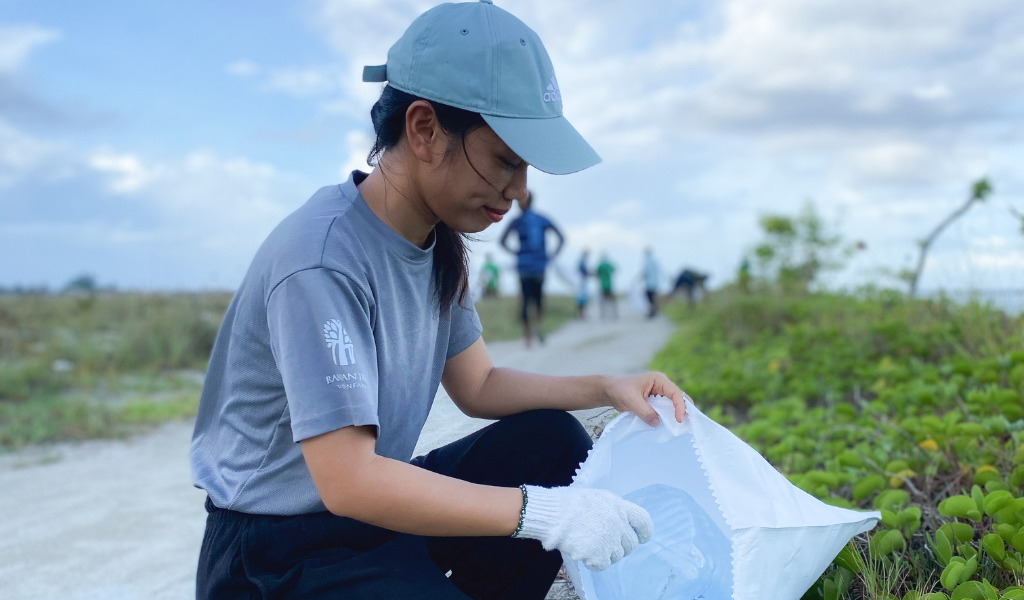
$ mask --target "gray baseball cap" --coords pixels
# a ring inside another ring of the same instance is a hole
[[[481,114],[484,120],[513,151],[529,164],[542,171],[553,174],[573,173],[597,164],[601,159],[563,115],[560,89],[549,57],[537,34],[516,17],[492,4],[491,0],[481,0],[477,2],[447,3],[430,9],[415,20],[389,51],[386,65],[364,67],[363,82],[385,82],[397,89],[419,97]]]

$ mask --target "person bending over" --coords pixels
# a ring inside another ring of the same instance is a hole
[[[388,83],[370,112],[377,138],[371,153],[372,173],[354,171],[345,183],[324,187],[278,225],[261,246],[228,309],[215,342],[202,394],[190,451],[194,485],[206,491],[207,522],[197,569],[197,599],[237,598],[459,600],[470,598],[541,600],[550,587],[565,554],[592,569],[603,569],[651,538],[652,524],[646,510],[605,490],[567,487],[592,444],[580,423],[566,411],[601,406],[634,412],[653,425],[659,418],[647,401],[649,393],[672,397],[680,422],[686,409],[681,391],[663,375],[550,377],[492,366],[467,284],[467,235],[500,221],[515,199],[526,197],[527,165],[561,175],[593,166],[600,158],[564,118],[550,61],[537,35],[514,16],[488,2],[438,5],[416,20],[389,52],[386,65],[364,69],[364,80]],[[462,439],[414,458],[413,452],[439,384],[465,414],[497,421]]]

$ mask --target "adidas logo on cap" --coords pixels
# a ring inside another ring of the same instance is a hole
[[[559,87],[556,79],[553,74],[547,87],[547,92],[543,94],[543,100],[546,102],[556,102],[561,101]]]

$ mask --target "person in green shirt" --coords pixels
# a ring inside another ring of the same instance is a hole
[[[613,290],[613,283],[612,279],[616,267],[611,263],[607,255],[603,253],[599,264],[596,270],[601,289],[601,293],[600,314],[601,318],[605,318],[606,314],[610,314],[612,318],[618,318],[617,305],[617,299]]]
[[[483,296],[492,298],[498,296],[498,288],[500,272],[498,267],[493,261],[492,254],[485,254],[485,262],[481,271],[481,276],[483,283]]]

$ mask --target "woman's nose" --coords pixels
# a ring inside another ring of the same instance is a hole
[[[503,196],[508,200],[513,200],[524,199],[528,193],[527,188],[527,170],[528,166],[524,162],[515,172],[512,179],[503,191]]]

